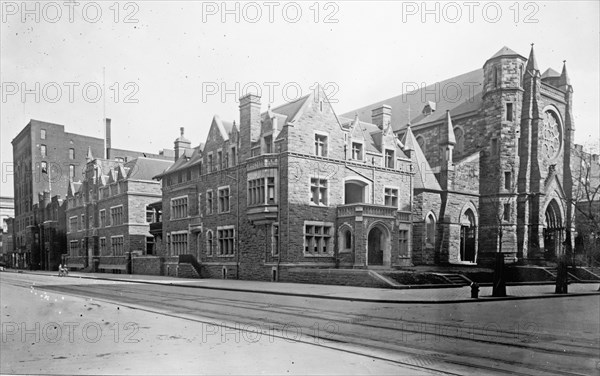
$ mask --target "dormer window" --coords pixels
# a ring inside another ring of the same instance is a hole
[[[424,107],[422,111],[423,116],[427,116],[436,111],[436,103],[431,101],[428,101],[426,105]]]
[[[385,152],[385,167],[390,168],[394,168],[394,151],[389,149],[386,149]]]
[[[352,159],[357,160],[363,160],[363,147],[362,143],[354,142],[352,142]]]
[[[273,139],[272,135],[270,135],[264,137],[264,150],[266,154],[274,153],[273,152]]]

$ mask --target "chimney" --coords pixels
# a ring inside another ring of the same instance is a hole
[[[391,122],[391,107],[385,104],[372,110],[372,123],[376,125],[381,129],[385,129]]]
[[[109,159],[110,155],[109,156],[109,151],[111,148],[111,119],[109,118],[105,118],[105,146],[104,157],[105,159]]]
[[[239,156],[240,162],[248,159],[251,155],[252,142],[255,142],[259,140],[261,128],[261,116],[260,112],[261,108],[260,97],[254,94],[248,94],[240,98],[240,103],[239,107],[240,111],[240,145]]]
[[[185,150],[190,148],[191,147],[191,143],[188,139],[184,137],[184,127],[180,127],[180,137],[177,138],[174,143],[175,155],[175,161],[179,159],[184,154]]]

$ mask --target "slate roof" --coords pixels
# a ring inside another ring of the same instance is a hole
[[[410,123],[414,126],[445,120],[446,110],[450,111],[455,118],[461,115],[478,110],[482,104],[483,69],[479,69],[432,84],[414,91],[383,100],[346,113],[340,116],[348,118],[357,113],[361,121],[370,123],[373,109],[385,104],[391,106],[391,121],[392,127],[395,132],[406,129],[408,120],[409,107],[411,116]],[[427,116],[421,113],[422,109],[434,98],[436,110]],[[457,99],[454,94],[458,92],[454,88],[460,88],[461,94]],[[445,90],[449,95],[441,95]]]
[[[124,164],[124,166],[128,169],[127,178],[135,179],[140,180],[152,180],[154,176],[158,175],[164,171],[173,164],[173,161],[156,159],[141,157],[139,157]]]

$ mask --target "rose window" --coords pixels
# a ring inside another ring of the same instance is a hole
[[[558,154],[560,150],[561,144],[561,129],[560,124],[555,114],[550,111],[546,111],[544,114],[543,126],[542,131],[542,154],[545,158],[550,159],[554,159]]]

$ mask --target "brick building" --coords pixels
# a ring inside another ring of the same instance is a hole
[[[391,108],[391,123],[395,132],[413,154],[424,160],[416,161],[416,171],[413,210],[414,219],[413,262],[420,263],[484,264],[492,260],[497,252],[502,252],[508,262],[537,262],[553,258],[563,250],[563,244],[573,244],[573,210],[570,198],[572,194],[571,156],[574,129],[572,107],[572,89],[565,64],[560,74],[550,68],[542,74],[538,68],[532,46],[528,59],[505,46],[483,64],[483,68],[356,110],[361,120],[368,119],[372,110],[388,104]]]
[[[163,233],[167,254],[179,258],[178,270],[192,261],[203,277],[296,280],[295,275],[301,268],[362,268],[368,266],[391,268],[411,265],[411,223],[412,179],[411,160],[404,152],[390,125],[390,114],[386,107],[376,109],[370,122],[336,116],[323,92],[318,92],[261,113],[260,97],[250,94],[240,99],[240,122],[228,122],[214,117],[205,143],[194,148],[183,135],[175,141],[176,163],[158,177],[163,183]]]
[[[38,203],[43,192],[49,192],[50,196],[65,197],[70,181],[79,181],[83,176],[86,164],[86,155],[89,148],[94,155],[124,162],[143,155],[154,158],[173,160],[173,150],[163,150],[157,154],[153,154],[113,148],[111,142],[111,119],[105,119],[105,139],[66,132],[63,125],[40,121],[32,119],[18,134],[12,141],[14,168],[14,201],[15,215],[13,236],[15,247],[21,265],[34,268],[39,267],[41,256],[32,254],[40,250],[34,244],[35,239],[40,236],[40,223],[35,223],[34,212],[34,205]],[[32,258],[37,261],[32,263]]]
[[[154,213],[149,205],[161,198],[161,184],[151,178],[163,171],[174,162],[170,160],[137,157],[128,161],[111,160],[92,157],[91,148],[88,152],[84,179],[80,182],[71,182],[68,190],[66,211],[68,256],[64,262],[71,268],[88,268],[92,270],[129,271],[129,252],[134,252],[140,255],[152,255],[154,251],[154,238],[149,232]]]

